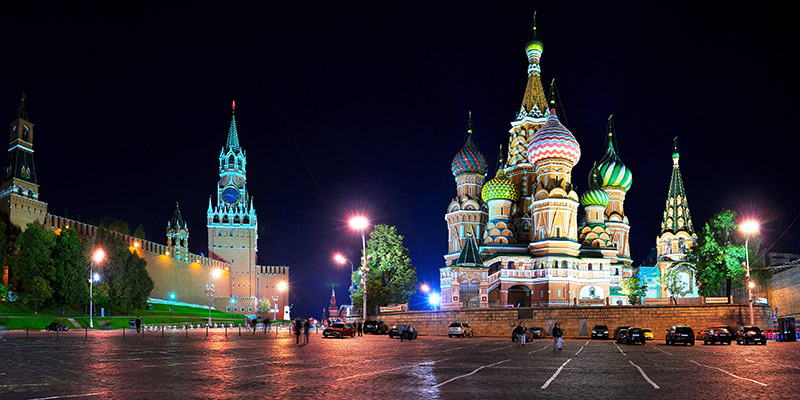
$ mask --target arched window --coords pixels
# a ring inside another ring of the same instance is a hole
[[[593,270],[593,266],[592,263],[589,263],[588,266],[588,270],[591,271]]]
[[[596,295],[596,291],[594,287],[591,287],[589,290],[589,294],[591,297],[595,297]]]
[[[515,265],[513,261],[509,261],[508,263],[508,267],[506,268],[510,269],[514,269]]]
[[[231,155],[228,160],[228,164],[229,168],[234,166],[235,160],[233,155]]]

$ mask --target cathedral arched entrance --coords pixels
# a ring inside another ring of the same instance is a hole
[[[460,290],[459,292],[463,307],[480,307],[480,301],[479,290],[480,282],[477,280],[473,280],[471,281],[464,281],[460,282]]]
[[[512,305],[515,307],[531,307],[531,292],[530,288],[524,285],[515,285],[508,288],[508,304]]]

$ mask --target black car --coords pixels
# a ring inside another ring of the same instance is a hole
[[[56,322],[52,322],[45,327],[46,331],[69,331],[69,327],[63,324]]]
[[[767,341],[766,336],[763,331],[761,331],[759,327],[755,326],[749,326],[745,327],[741,327],[736,333],[736,338],[737,344],[741,345],[745,345],[749,343],[755,344],[766,345]]]
[[[396,325],[389,329],[388,334],[389,338],[393,338],[396,337],[411,340],[417,338],[418,334],[415,328],[411,325],[404,325]]]
[[[615,335],[615,339],[617,343],[624,343],[627,337],[626,335],[627,333],[628,328],[627,327],[623,327],[617,331]]]
[[[611,338],[618,340],[619,340],[619,333],[621,330],[625,330],[629,328],[629,326],[619,326],[615,328],[613,337]]]
[[[644,332],[642,328],[634,327],[626,329],[623,340],[625,344],[641,343],[642,345],[646,345],[646,338]]]
[[[597,338],[604,339],[608,339],[609,337],[609,330],[607,326],[608,325],[595,325],[592,329],[591,338],[593,339]]]
[[[730,332],[725,328],[719,327],[712,327],[702,331],[697,335],[697,340],[703,340],[704,344],[724,343],[730,345],[732,341],[732,336]]]
[[[381,334],[379,335],[385,334],[389,331],[389,327],[381,320],[366,320],[363,325],[363,331],[366,335],[366,333],[377,334]]]
[[[544,328],[540,327],[531,327],[527,329],[529,334],[528,338],[536,339],[545,337]]]
[[[688,326],[672,326],[671,328],[666,330],[665,341],[667,345],[672,345],[678,343],[682,343],[694,346],[695,341],[695,337],[694,332],[692,328]]]

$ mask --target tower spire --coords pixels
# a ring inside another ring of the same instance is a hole
[[[678,138],[676,135],[673,140],[673,152],[672,157],[674,166],[677,168],[678,167],[679,157],[678,142]]]
[[[664,215],[662,223],[662,233],[667,232],[677,233],[681,231],[686,231],[689,235],[693,235],[693,227],[691,219],[686,195],[678,162],[679,157],[678,148],[678,137],[673,138],[673,152],[672,156],[673,162],[673,168]]]
[[[17,111],[17,117],[18,119],[22,119],[27,121],[28,119],[27,113],[25,105],[25,101],[27,97],[25,93],[23,92],[22,91],[21,98],[21,99],[19,107]]]
[[[227,153],[228,150],[232,150],[236,152],[240,152],[240,146],[238,137],[238,133],[236,125],[235,116],[235,100],[232,103],[232,116],[227,139],[225,149]]]

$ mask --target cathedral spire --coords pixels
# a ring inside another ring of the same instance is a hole
[[[527,69],[528,75],[528,80],[522,102],[521,107],[517,116],[517,121],[526,117],[541,118],[546,117],[547,103],[544,95],[544,91],[540,76],[541,70],[539,62],[543,49],[543,43],[539,40],[539,36],[536,18],[536,12],[534,12],[533,21],[530,34],[530,39],[526,44],[525,49],[529,64]]]
[[[232,150],[235,152],[239,152],[240,148],[235,118],[235,100],[232,103],[232,117],[230,125],[226,144],[225,149],[227,153],[228,150]]]
[[[186,225],[182,217],[182,215],[179,208],[179,202],[176,201],[176,207],[172,218],[169,225],[170,228],[182,229],[186,229]]]
[[[17,118],[19,119],[26,120],[27,122],[28,118],[27,113],[25,105],[25,101],[27,97],[25,93],[23,92],[22,91],[21,99],[19,107],[17,111]]]
[[[666,232],[679,233],[677,232],[684,231],[691,235],[693,234],[693,227],[685,191],[679,166],[678,138],[676,136],[673,141],[673,152],[672,156],[673,162],[673,168],[664,215],[662,222],[662,234]]]

